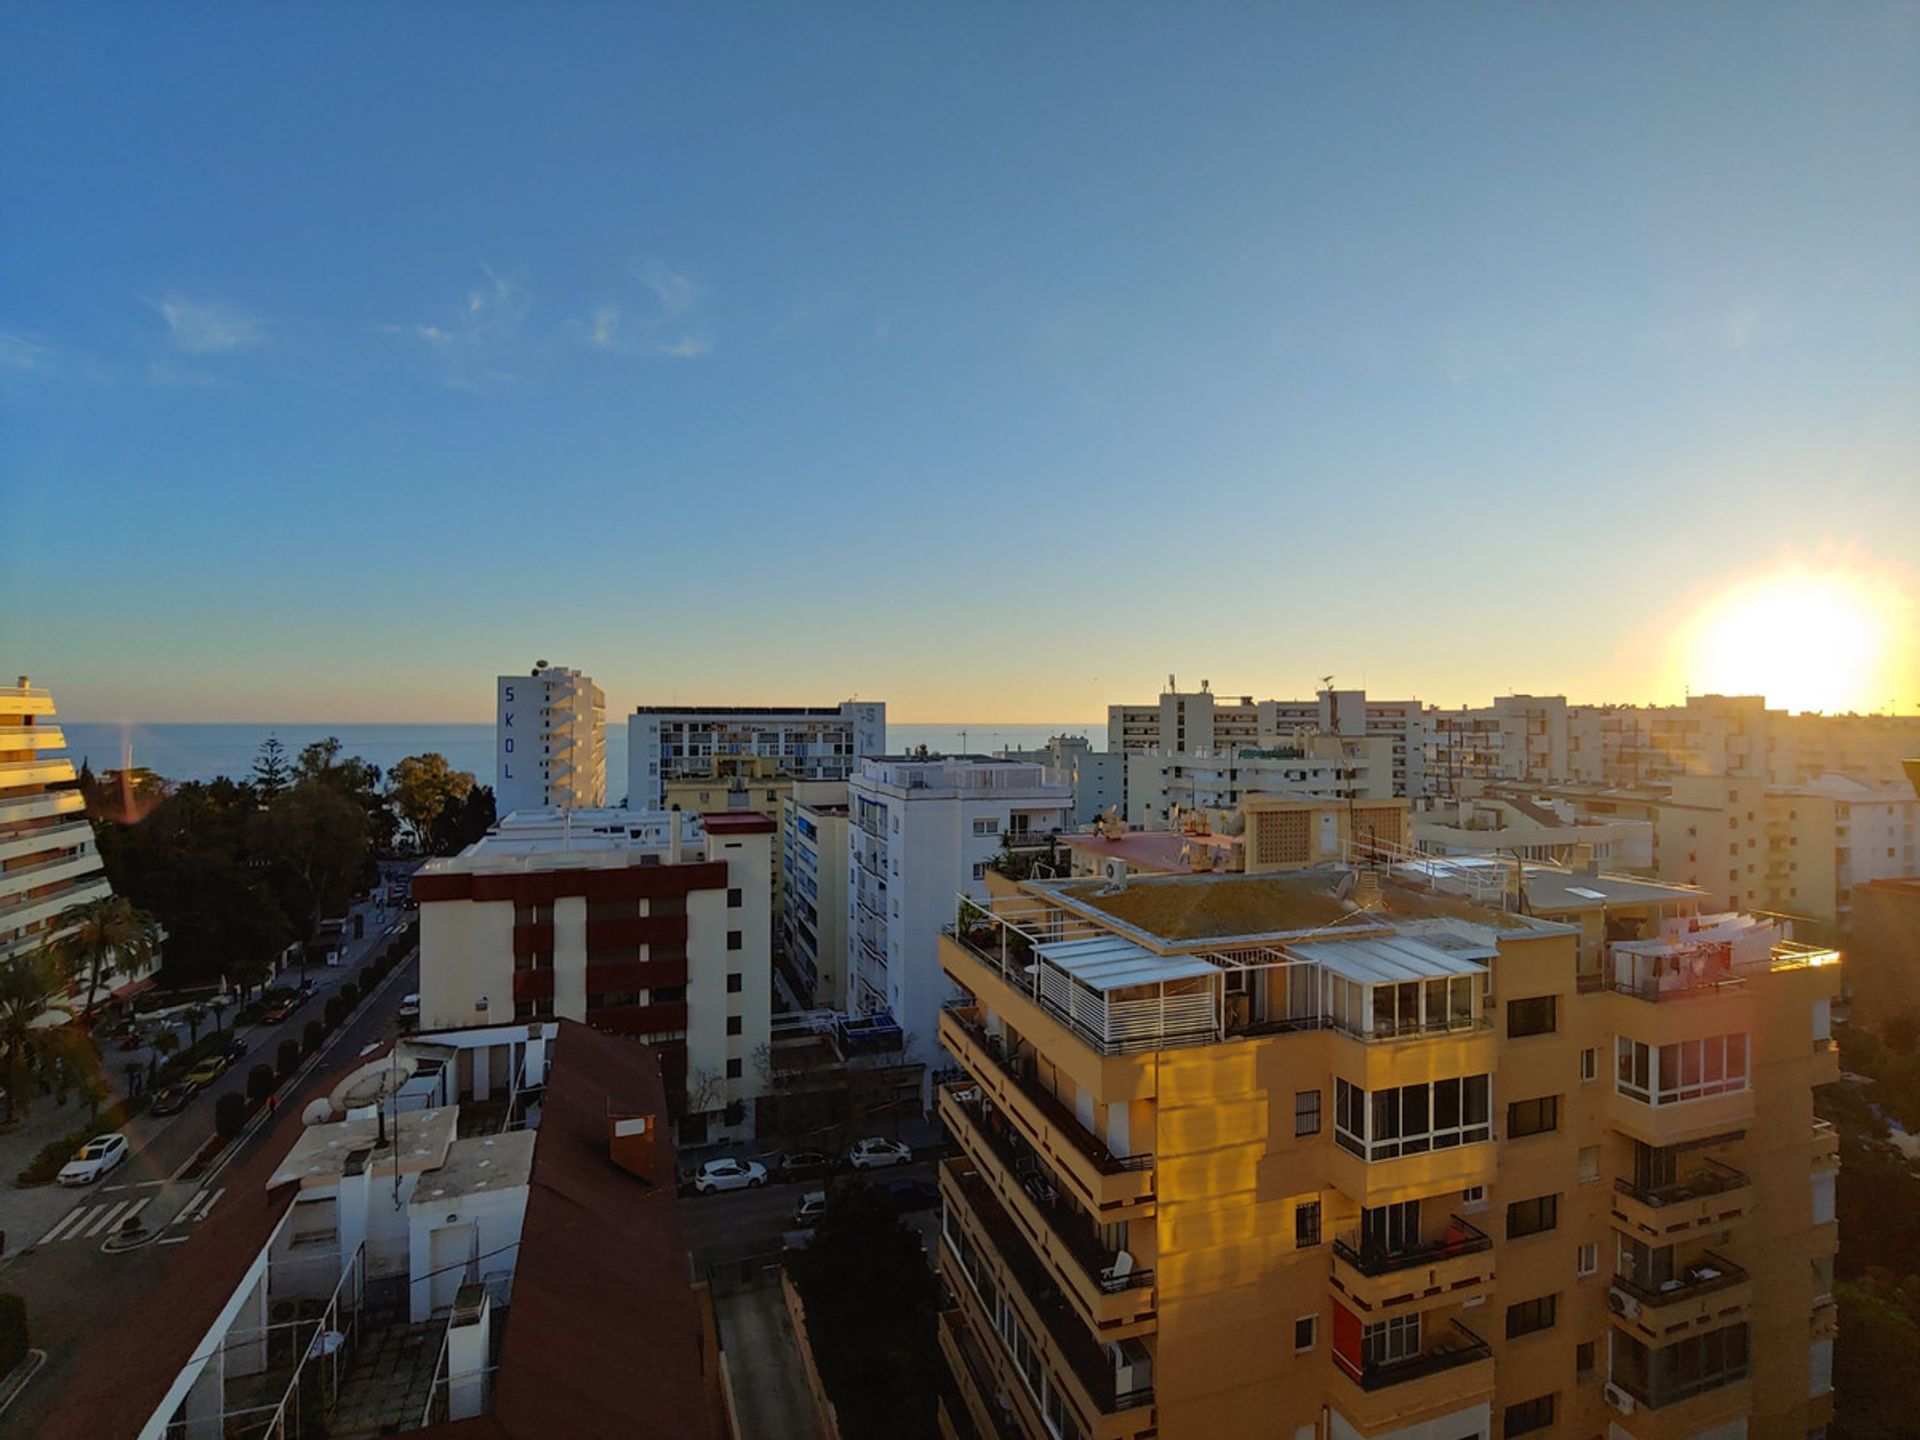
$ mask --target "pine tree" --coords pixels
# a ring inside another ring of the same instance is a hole
[[[263,801],[270,802],[279,796],[290,784],[290,773],[285,748],[275,735],[271,734],[261,746],[253,766],[253,782]]]

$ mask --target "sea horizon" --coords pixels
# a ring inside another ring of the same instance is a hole
[[[86,761],[97,772],[132,764],[179,783],[248,776],[260,745],[271,735],[278,736],[291,761],[305,745],[330,737],[339,738],[345,751],[386,770],[408,755],[440,752],[456,770],[472,771],[478,784],[494,784],[494,726],[492,722],[75,722],[59,717],[75,767]],[[1096,749],[1105,749],[1105,721],[1026,724],[1000,722],[888,723],[888,750],[898,754],[924,745],[938,753],[989,753],[1003,749],[1037,748],[1056,734],[1085,735]],[[627,792],[627,743],[623,720],[607,724],[608,803],[620,804]]]

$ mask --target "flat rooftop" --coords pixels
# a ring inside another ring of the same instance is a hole
[[[524,1129],[456,1140],[448,1147],[443,1164],[422,1176],[413,1196],[412,1205],[431,1205],[446,1199],[464,1197],[489,1190],[509,1189],[529,1184],[534,1159],[536,1131]]]
[[[310,1126],[303,1131],[267,1181],[267,1189],[284,1184],[321,1185],[337,1180],[344,1172],[349,1156],[358,1151],[372,1152],[369,1164],[390,1174],[397,1150],[399,1170],[404,1173],[434,1170],[444,1163],[456,1131],[459,1113],[457,1105],[406,1112],[388,1126],[388,1146],[375,1150],[379,1127],[376,1118],[348,1120]]]

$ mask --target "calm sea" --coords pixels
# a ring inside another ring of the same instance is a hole
[[[75,765],[87,758],[96,771],[124,766],[128,761],[176,781],[209,780],[223,774],[237,778],[247,775],[260,746],[270,733],[277,735],[291,756],[313,741],[336,735],[347,751],[387,770],[402,758],[431,751],[443,754],[456,769],[471,771],[482,784],[493,782],[494,734],[491,723],[445,724],[104,724],[71,722],[61,719]],[[1054,734],[1086,735],[1097,748],[1105,748],[1105,722],[1026,725],[983,722],[976,724],[891,724],[888,728],[889,749],[902,752],[924,744],[934,751],[990,753],[1002,748],[1037,748]],[[627,792],[626,724],[610,722],[608,728],[608,796],[616,801]]]

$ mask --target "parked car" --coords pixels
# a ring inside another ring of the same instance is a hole
[[[418,1020],[421,1008],[420,997],[419,993],[409,993],[403,996],[398,1012],[399,1016],[402,1020]]]
[[[756,1162],[727,1158],[706,1161],[696,1170],[692,1184],[698,1194],[711,1194],[719,1191],[758,1187],[766,1183],[767,1175],[765,1167]]]
[[[847,1162],[857,1170],[862,1170],[887,1167],[911,1162],[912,1156],[911,1148],[904,1143],[877,1137],[869,1137],[857,1141],[847,1152]]]
[[[82,1146],[73,1159],[58,1172],[57,1180],[63,1186],[87,1185],[95,1183],[127,1160],[131,1152],[125,1136],[115,1133],[95,1137]]]
[[[824,1210],[827,1196],[825,1190],[805,1193],[795,1207],[793,1214],[794,1224],[799,1227],[811,1227],[817,1222]]]
[[[884,1193],[897,1213],[907,1213],[935,1208],[940,1204],[940,1195],[936,1186],[925,1181],[908,1178],[897,1178],[888,1182],[884,1188]]]
[[[783,1180],[795,1180],[825,1174],[833,1168],[833,1158],[826,1153],[816,1150],[797,1150],[783,1153],[778,1162],[778,1173]]]
[[[268,1024],[279,1024],[291,1016],[296,1010],[300,1002],[292,997],[276,1001],[262,1012],[262,1022]]]
[[[196,1086],[184,1083],[178,1083],[161,1088],[154,1092],[149,1104],[149,1113],[157,1115],[168,1115],[183,1109],[194,1097]]]
[[[228,1069],[231,1062],[225,1054],[213,1054],[204,1059],[186,1074],[183,1082],[197,1089],[203,1088],[213,1083]]]

